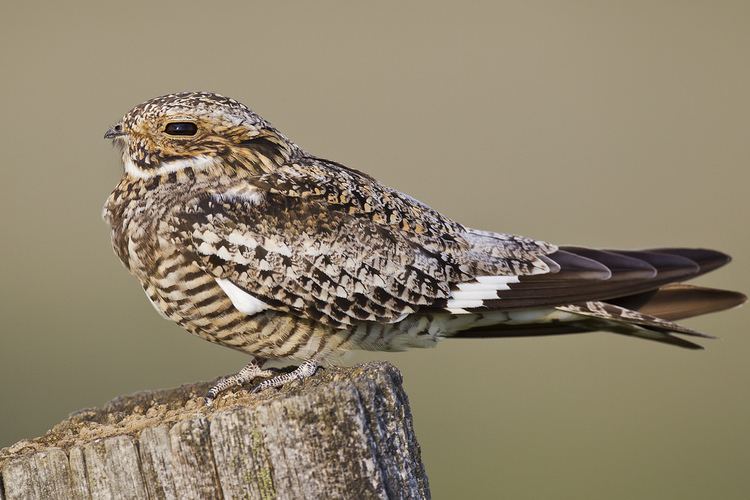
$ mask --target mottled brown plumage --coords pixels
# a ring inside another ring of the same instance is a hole
[[[231,382],[242,382],[257,375],[264,360],[311,361],[296,374],[307,375],[315,365],[351,348],[398,349],[412,345],[430,345],[439,337],[478,327],[527,324],[610,325],[619,332],[625,323],[631,334],[671,339],[669,332],[696,333],[667,322],[600,301],[655,290],[667,282],[680,281],[701,272],[700,262],[675,252],[634,254],[565,249],[529,238],[471,229],[354,169],[310,155],[238,101],[209,93],[181,93],[156,98],[134,108],[105,135],[121,148],[125,174],[107,201],[103,215],[112,227],[112,242],[118,257],[138,279],[158,312],[205,339],[249,353],[259,360]],[[722,260],[724,255],[710,252],[702,256],[704,267]]]

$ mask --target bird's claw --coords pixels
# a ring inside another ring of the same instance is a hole
[[[255,394],[266,389],[274,387],[279,387],[287,383],[297,380],[303,380],[315,374],[319,366],[316,362],[310,360],[303,363],[291,372],[285,373],[264,381],[259,384],[252,389],[250,393]]]
[[[248,382],[260,377],[271,377],[274,373],[269,370],[263,370],[255,359],[244,367],[238,373],[221,379],[209,389],[204,397],[205,406],[211,406],[218,395],[233,386],[241,386]]]

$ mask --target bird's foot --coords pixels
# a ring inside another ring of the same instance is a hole
[[[210,406],[219,394],[224,391],[233,386],[240,386],[257,378],[266,377],[272,377],[275,373],[271,370],[263,370],[257,360],[253,360],[244,367],[236,374],[223,378],[209,389],[204,399],[207,406]],[[275,380],[273,378],[269,380]]]
[[[303,380],[315,374],[319,366],[317,362],[310,360],[303,363],[291,372],[285,373],[264,381],[257,385],[252,391],[253,394],[266,389],[274,387],[278,387],[290,382],[297,380]]]

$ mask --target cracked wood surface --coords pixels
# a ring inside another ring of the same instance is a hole
[[[411,414],[399,371],[388,363],[368,363],[350,368],[328,368],[302,383],[253,395],[241,389],[219,397],[211,408],[203,407],[202,396],[211,383],[205,382],[167,390],[151,391],[116,398],[99,409],[87,409],[75,413],[39,438],[20,442],[0,452],[0,500],[30,499],[179,498],[280,498],[429,498],[429,488],[413,428]]]

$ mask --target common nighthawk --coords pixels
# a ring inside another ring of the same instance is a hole
[[[725,309],[746,301],[742,293],[678,284],[729,262],[729,256],[712,250],[667,248],[638,251],[601,250],[555,245],[521,236],[471,229],[350,167],[309,154],[237,100],[206,92],[187,92],[157,97],[135,107],[104,135],[121,149],[125,173],[105,204],[104,219],[111,224],[113,248],[128,270],[137,277],[153,305],[164,316],[204,339],[248,353],[253,360],[237,374],[224,379],[208,392],[208,403],[229,386],[273,375],[262,367],[268,360],[283,360],[299,366],[294,371],[268,379],[255,388],[260,390],[313,374],[317,366],[350,349],[392,350],[433,345],[443,336],[493,337],[606,330],[689,348],[700,347],[673,334],[707,336],[677,324],[673,320]]]

